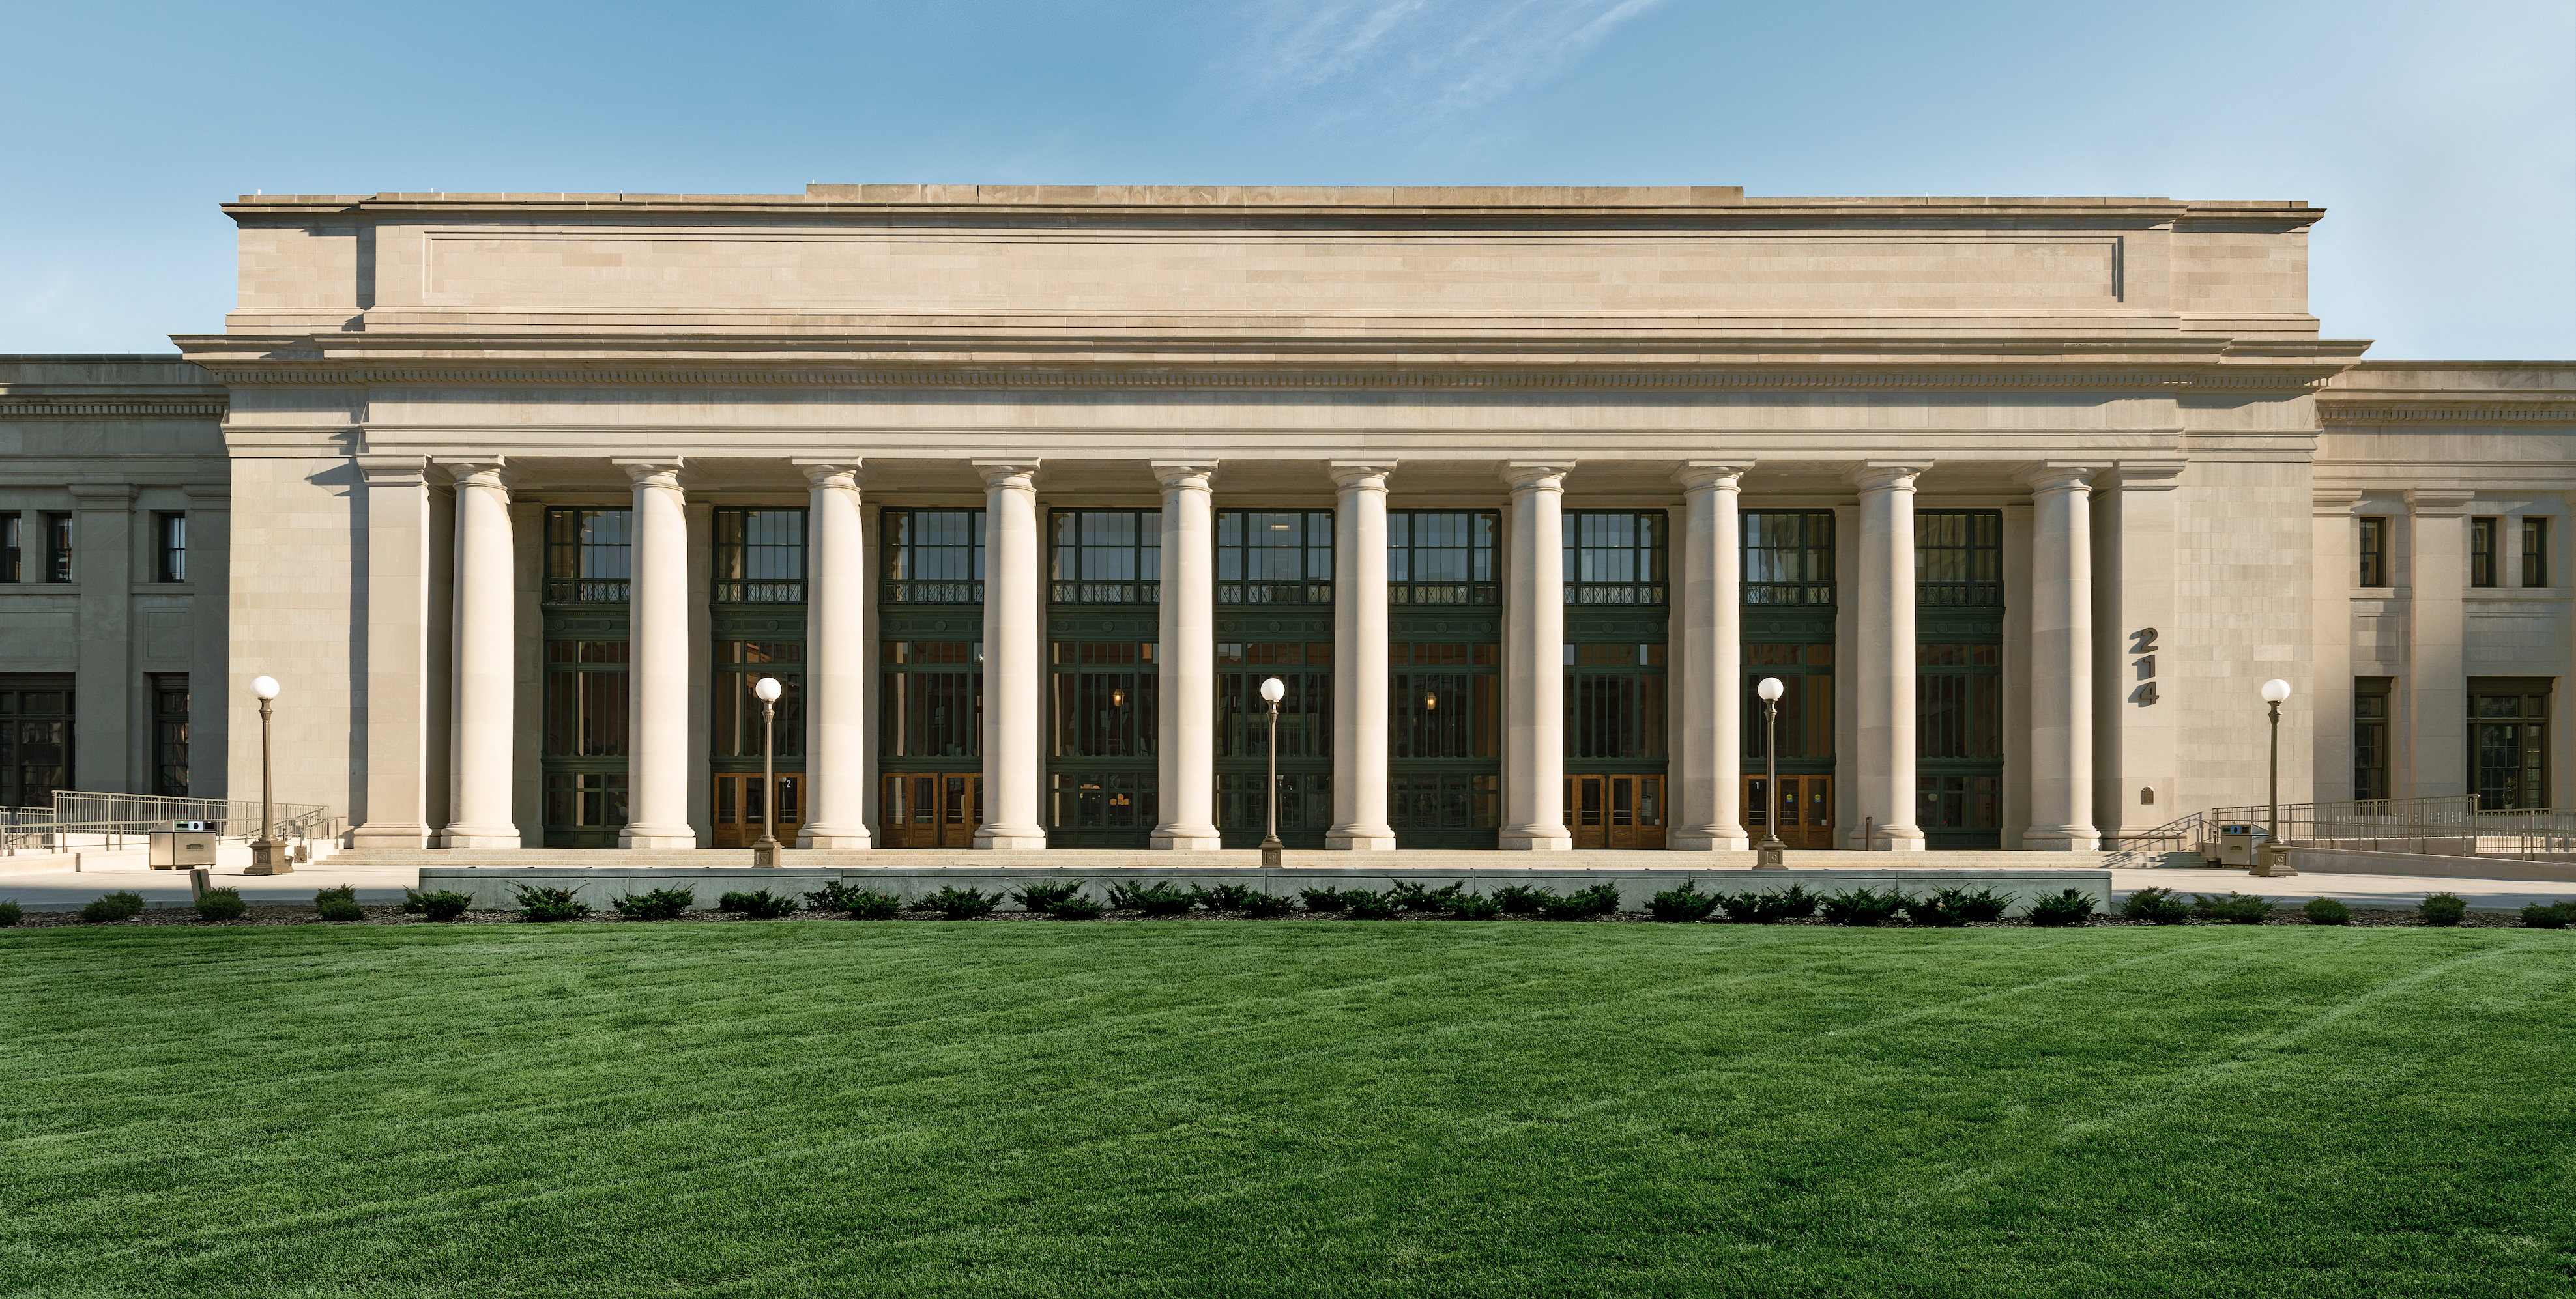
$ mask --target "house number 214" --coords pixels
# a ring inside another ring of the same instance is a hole
[[[2129,652],[2136,656],[2134,666],[2135,676],[2139,683],[2130,694],[2130,701],[2141,706],[2154,705],[2159,698],[2156,676],[2155,656],[2158,633],[2157,629],[2150,627],[2128,633],[2133,644]]]

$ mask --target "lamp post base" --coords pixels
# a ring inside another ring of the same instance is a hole
[[[766,837],[752,845],[752,867],[757,868],[776,869],[781,867],[780,855],[782,846],[778,841]]]
[[[2257,850],[2255,866],[2250,873],[2258,877],[2290,877],[2300,874],[2289,863],[2289,846],[2265,844]]]
[[[1273,837],[1260,845],[1262,856],[1261,866],[1266,869],[1277,869],[1282,867],[1284,845]]]
[[[293,872],[293,867],[283,844],[262,840],[251,843],[251,864],[244,870],[245,875],[267,876]]]
[[[1757,860],[1754,870],[1786,870],[1785,857],[1785,844],[1775,839],[1767,839],[1757,847]]]

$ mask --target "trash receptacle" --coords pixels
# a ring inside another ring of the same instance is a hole
[[[2220,866],[2252,868],[2256,865],[2258,848],[2269,836],[2261,827],[2249,825],[2223,825],[2220,830]]]
[[[148,862],[153,869],[188,869],[215,864],[219,836],[206,822],[176,822],[171,829],[151,831]]]

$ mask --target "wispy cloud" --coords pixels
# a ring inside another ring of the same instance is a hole
[[[1475,108],[1545,79],[1585,53],[1621,24],[1661,4],[1660,0],[1320,0],[1269,0],[1241,60],[1247,86],[1264,93],[1334,98],[1349,113],[1394,110],[1438,117]]]

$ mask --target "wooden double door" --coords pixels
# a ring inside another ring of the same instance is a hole
[[[1567,818],[1575,849],[1665,849],[1667,812],[1663,774],[1578,774],[1566,776],[1565,793]]]
[[[774,787],[765,785],[762,773],[715,773],[713,846],[717,848],[750,848],[762,835],[763,809],[771,792],[775,794],[774,836],[782,844],[793,848],[804,820],[803,773],[781,771],[774,776]]]
[[[981,819],[982,775],[978,773],[887,773],[882,777],[880,846],[891,848],[971,848]]]
[[[1831,775],[1780,775],[1776,805],[1764,776],[1745,776],[1743,806],[1746,828],[1756,846],[1763,840],[1769,810],[1776,806],[1779,815],[1778,836],[1790,849],[1828,850],[1833,848],[1833,803]]]

